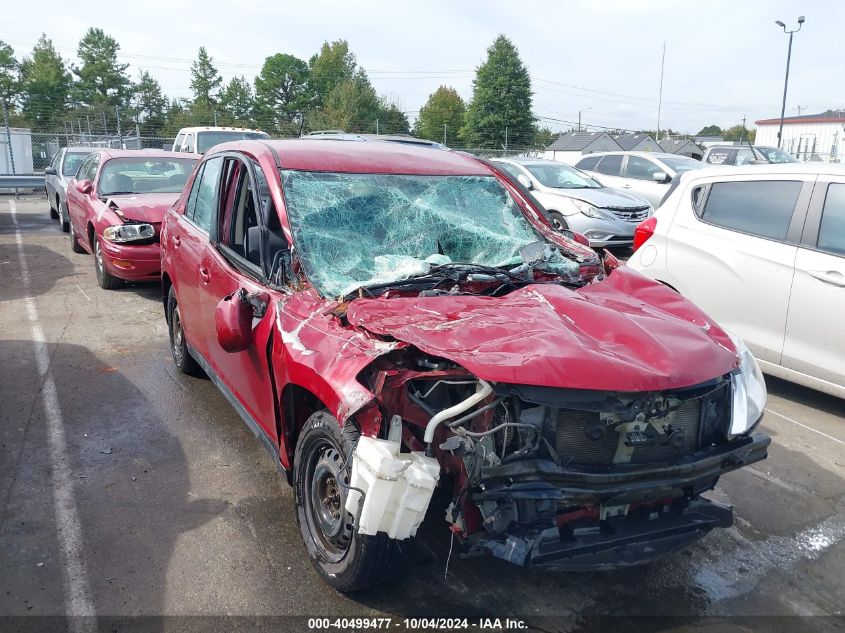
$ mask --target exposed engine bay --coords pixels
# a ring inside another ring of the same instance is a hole
[[[649,392],[612,392],[493,383],[476,378],[454,363],[405,348],[381,358],[359,378],[376,394],[384,419],[402,420],[402,445],[436,459],[441,469],[441,485],[450,487],[452,497],[444,516],[468,555],[489,553],[521,565],[596,568],[632,564],[653,558],[656,550],[673,550],[717,526],[731,525],[732,509],[701,499],[700,494],[713,488],[722,473],[765,457],[768,438],[731,438],[732,383],[730,374],[684,389]]]

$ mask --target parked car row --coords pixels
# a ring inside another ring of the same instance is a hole
[[[461,153],[397,143],[312,139],[283,141],[245,140],[216,146],[202,156],[169,153],[98,151],[88,156],[70,186],[67,201],[74,250],[94,253],[98,281],[108,289],[112,278],[160,279],[173,362],[185,374],[204,370],[254,432],[294,488],[296,518],[309,557],[328,584],[347,592],[382,581],[402,556],[401,541],[414,536],[439,484],[448,500],[427,514],[445,518],[456,548],[468,555],[492,555],[525,567],[575,570],[634,565],[684,546],[714,528],[731,525],[732,509],[702,497],[726,473],[765,458],[770,438],[755,433],[767,396],[757,363],[745,344],[676,292],[565,236],[538,199],[542,195],[570,227],[579,214],[641,213],[650,209],[632,196],[608,191],[580,172],[540,162],[484,161]],[[152,262],[154,251],[160,251],[160,276]]]

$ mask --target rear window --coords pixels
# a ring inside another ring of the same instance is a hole
[[[263,132],[234,131],[207,131],[198,133],[198,143],[197,151],[200,153],[206,153],[212,146],[222,143],[239,140],[270,139],[269,135]]]
[[[780,241],[785,240],[795,206],[803,183],[799,181],[754,181],[750,182],[725,182],[713,184],[701,214],[703,220],[712,224],[740,232]]]
[[[715,164],[719,165],[724,164],[730,164],[728,159],[733,150],[729,149],[714,149],[707,155],[706,162],[709,164]]]
[[[70,152],[65,155],[62,167],[62,174],[65,176],[75,176],[86,157],[90,155],[90,153]]]
[[[576,168],[584,170],[593,170],[598,162],[601,158],[601,156],[594,156],[583,159],[577,163]]]
[[[621,169],[622,159],[622,155],[609,155],[602,158],[595,169],[597,172],[608,175],[615,176],[619,176]]]
[[[826,196],[817,244],[818,249],[839,255],[845,255],[845,184],[830,184]]]

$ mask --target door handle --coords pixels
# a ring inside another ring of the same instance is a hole
[[[199,273],[201,278],[204,283],[208,283],[210,280],[210,275],[208,269],[204,267],[200,267],[199,269]]]
[[[171,239],[171,244],[173,245],[174,249],[178,249],[181,243],[181,239],[178,235],[177,236],[173,236]]]
[[[823,282],[840,287],[845,287],[845,276],[840,272],[835,270],[831,271],[814,271],[807,271],[809,275]]]

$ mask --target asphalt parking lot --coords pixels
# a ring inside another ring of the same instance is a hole
[[[519,617],[542,630],[574,630],[598,616],[721,616],[842,615],[845,603],[845,401],[769,378],[770,395],[762,430],[773,437],[768,460],[727,475],[710,497],[735,506],[737,519],[733,528],[714,532],[690,548],[648,566],[625,571],[584,574],[532,574],[496,560],[451,558],[446,574],[450,537],[438,513],[430,512],[418,541],[407,549],[407,570],[397,582],[358,596],[341,596],[323,584],[309,563],[295,523],[291,492],[253,436],[209,380],[178,375],[171,362],[159,287],[145,284],[108,292],[97,285],[91,256],[74,254],[42,197],[0,198],[0,571],[0,615],[85,615],[112,616],[140,615],[475,616]],[[837,621],[815,617],[801,622],[801,630],[823,629]]]

